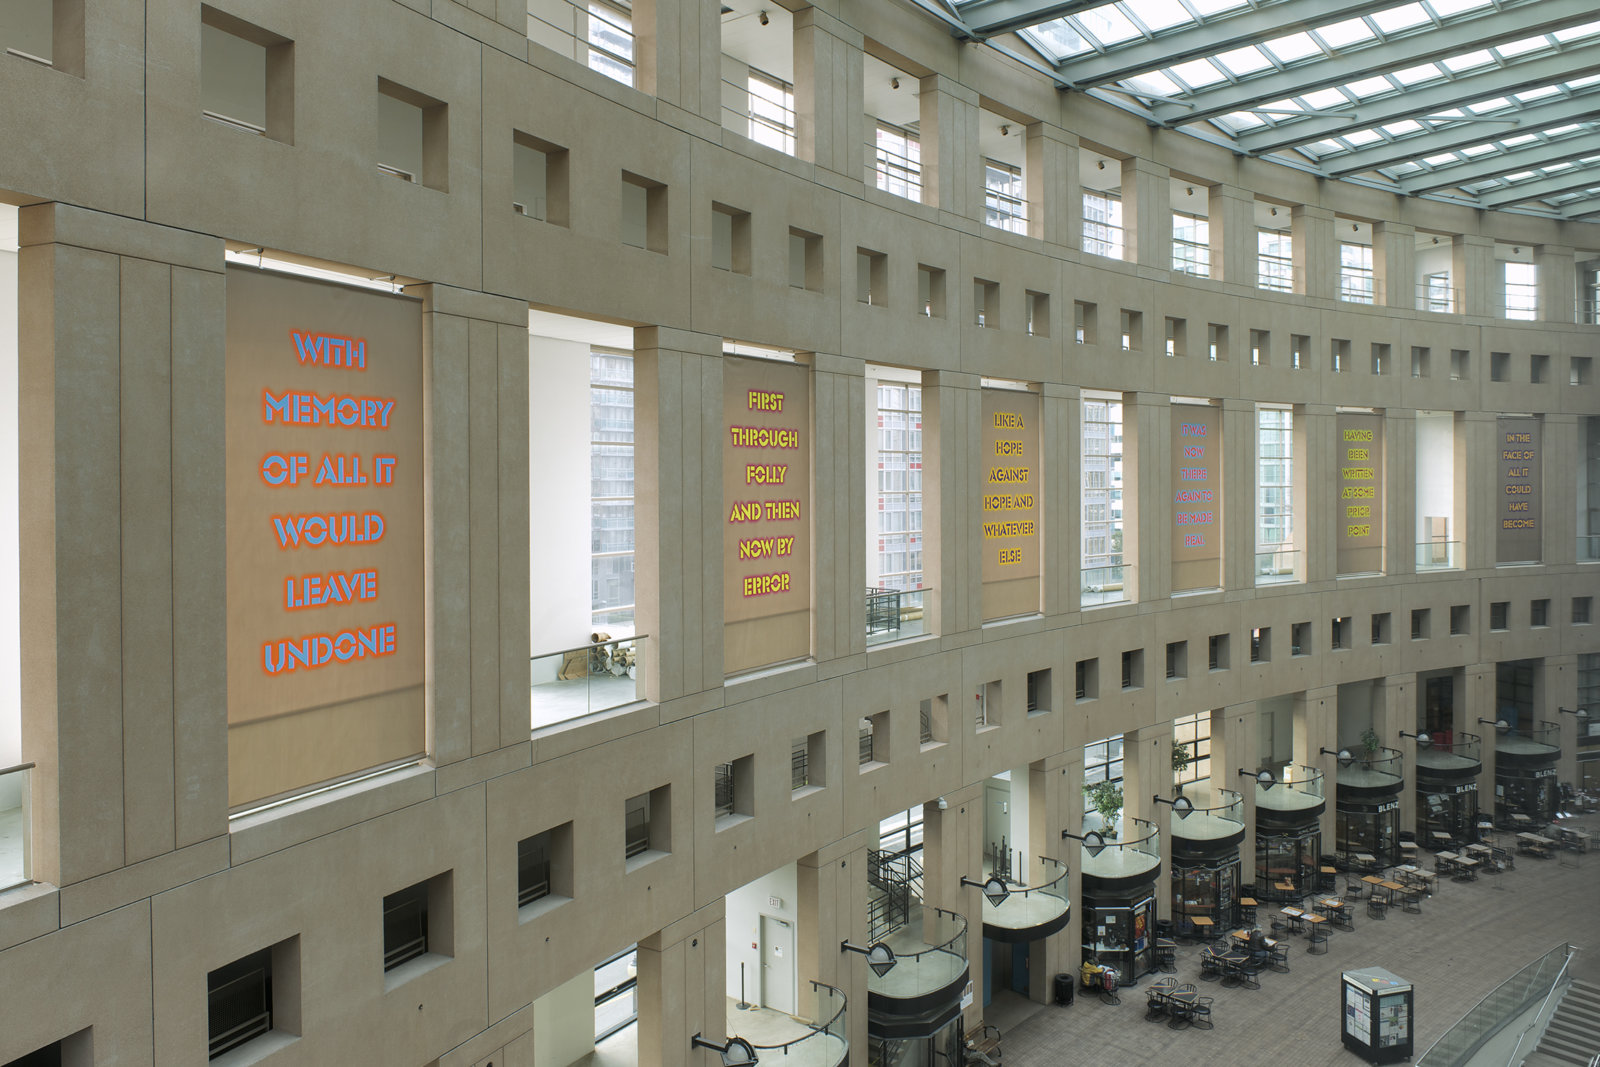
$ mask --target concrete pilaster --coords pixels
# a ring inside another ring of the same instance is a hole
[[[1079,175],[1079,140],[1075,133],[1044,123],[1032,123],[1027,128],[1025,179],[1027,190],[1030,235],[1041,239],[1047,243],[1073,249],[1079,248],[1081,243],[1081,187]]]
[[[1164,166],[1140,157],[1130,157],[1122,161],[1121,194],[1123,209],[1125,259],[1145,266],[1167,268],[1171,261],[1171,216],[1170,171]]]
[[[1165,530],[1168,512],[1170,479],[1167,457],[1171,446],[1171,399],[1164,394],[1124,393],[1124,470],[1132,473],[1134,481],[1131,491],[1124,490],[1124,560],[1135,562],[1133,598],[1141,603],[1168,598],[1171,588],[1171,541]]]
[[[1546,565],[1573,564],[1578,557],[1577,524],[1570,518],[1578,513],[1578,481],[1586,475],[1580,464],[1575,474],[1559,474],[1559,466],[1547,464],[1543,476],[1541,525],[1542,559]],[[1579,457],[1585,455],[1584,416],[1562,413],[1547,413],[1542,416],[1543,452],[1550,457],[1566,456]]]
[[[1575,250],[1570,246],[1540,245],[1534,248],[1534,260],[1537,271],[1537,317],[1541,322],[1572,323],[1576,321],[1576,271]]]
[[[1416,832],[1416,741],[1411,738],[1400,738],[1400,732],[1415,733],[1417,729],[1415,724],[1417,703],[1415,674],[1405,674],[1386,677],[1378,681],[1373,706],[1373,727],[1384,746],[1398,749],[1402,755],[1402,787],[1400,797],[1399,830]]]
[[[720,74],[721,56],[721,26],[718,6],[692,0],[634,0],[632,24],[635,38],[637,88],[657,101],[700,118],[716,126],[721,124]]]
[[[1043,556],[1042,593],[1043,612],[1047,616],[1065,614],[1079,609],[1081,554],[1079,493],[1074,491],[1081,483],[1081,391],[1075,386],[1047,384],[1042,386],[1043,421],[1040,444],[1045,466],[1043,476],[1046,486],[1059,487],[1059,491],[1042,494],[1041,551]]]
[[[1061,958],[1063,971],[1075,971],[1083,958],[1083,928],[1084,920],[1082,886],[1083,851],[1080,843],[1070,839],[1060,839],[1059,857],[1068,867],[1067,891],[1072,916],[1061,936],[1066,943]],[[1084,810],[1083,781],[1082,735],[1080,726],[1078,731],[1069,731],[1069,745],[1062,757],[1061,773],[1062,785],[1060,823],[1056,831],[1069,830],[1075,834],[1082,834]]]
[[[867,437],[856,429],[866,425],[865,360],[818,353],[813,356],[814,437],[812,478],[813,598],[811,649],[820,662],[865,652],[865,542],[858,532],[867,528],[866,489]]]
[[[817,7],[806,7],[794,15],[794,63],[796,143],[798,157],[856,181],[864,175],[864,124],[862,35]]]
[[[866,833],[857,833],[802,858],[797,863],[799,927],[796,950],[802,1007],[806,1004],[806,981],[812,979],[834,986],[846,995],[848,1039],[852,1048],[865,1048],[867,1039],[867,969],[863,957],[842,952],[839,945],[845,941],[864,946],[868,943],[867,910],[869,888],[866,879],[868,849],[873,844]]]
[[[1383,436],[1384,496],[1384,573],[1391,575],[1409,575],[1415,572],[1416,488],[1416,427],[1415,410],[1388,407],[1384,412]],[[1394,640],[1399,640],[1410,631],[1398,628],[1404,620],[1397,614]]]
[[[1214,789],[1225,788],[1239,792],[1243,798],[1245,833],[1240,845],[1241,883],[1246,886],[1255,885],[1255,858],[1257,787],[1248,775],[1256,771],[1260,761],[1257,704],[1252,700],[1215,711],[1212,715],[1212,780]],[[1249,773],[1243,776],[1238,773],[1241,769]]]
[[[1293,710],[1294,762],[1321,770],[1326,805],[1319,820],[1323,853],[1334,852],[1337,757],[1320,753],[1323,748],[1338,751],[1338,691],[1337,686],[1323,686],[1297,694]]]
[[[1333,213],[1330,209],[1307,205],[1295,205],[1291,212],[1291,229],[1293,240],[1295,292],[1317,299],[1332,300],[1336,292],[1338,256]]]
[[[1174,792],[1171,759],[1174,737],[1172,722],[1167,721],[1124,734],[1123,750],[1124,766],[1124,839],[1133,840],[1142,835],[1126,820],[1133,818],[1145,819],[1157,827],[1161,863],[1155,893],[1158,917],[1171,918],[1171,894],[1169,890],[1171,859],[1170,806],[1156,804],[1153,798],[1158,796],[1170,801]]]
[[[1578,782],[1577,765],[1578,720],[1575,715],[1562,713],[1557,709],[1564,708],[1574,712],[1578,707],[1578,659],[1576,655],[1544,656],[1541,701],[1536,717],[1559,727],[1560,754],[1557,764],[1557,782],[1574,785]]]
[[[981,571],[978,559],[979,522],[972,509],[979,503],[970,488],[977,484],[980,401],[977,376],[950,372],[929,372],[923,379],[924,509],[924,576],[932,588],[927,624],[930,633],[950,633],[972,629],[980,624]]]
[[[1072,841],[1063,841],[1059,834],[1065,824],[1063,812],[1067,806],[1070,762],[1063,753],[1029,764],[1027,778],[1029,794],[1028,865],[1022,876],[1029,885],[1044,884],[1060,875],[1060,868],[1042,861],[1045,857],[1066,863]],[[1075,966],[1069,948],[1071,920],[1067,928],[1033,943],[1029,998],[1038,1003],[1047,1003],[1051,996],[1050,979],[1054,974],[1070,970]],[[1079,917],[1069,910],[1072,919]]]
[[[1255,586],[1256,544],[1256,503],[1257,421],[1256,406],[1253,402],[1229,399],[1222,402],[1223,472],[1221,497],[1229,503],[1223,508],[1222,527],[1223,552],[1221,585],[1230,590],[1250,590]]]
[[[1463,551],[1465,569],[1475,570],[1494,566],[1497,548],[1495,531],[1498,479],[1498,463],[1484,463],[1482,458],[1498,454],[1493,451],[1496,419],[1493,413],[1481,411],[1455,413],[1454,495],[1453,539],[1464,540]]]
[[[723,898],[717,900],[639,942],[637,950],[638,1063],[643,1067],[666,1067],[684,1063],[709,1067],[718,1062],[707,1049],[691,1049],[691,1038],[697,1034],[720,1045],[727,1036],[727,1003],[725,977],[725,931]]]
[[[944,920],[934,912],[935,907],[960,914],[968,921],[966,942],[970,977],[975,990],[984,988],[984,964],[981,889],[961,885],[961,877],[982,881],[983,781],[945,794],[946,807],[941,809],[935,801],[924,804],[923,875],[925,942],[936,945],[942,940],[935,931],[941,930]],[[982,1017],[981,997],[975,997],[973,1005],[965,1010],[965,1025],[975,1025]]]
[[[1497,282],[1495,276],[1494,239],[1485,236],[1456,234],[1452,238],[1452,282],[1461,294],[1461,306],[1456,310],[1468,316],[1486,317],[1491,315],[1496,304]],[[1487,353],[1481,353],[1478,358],[1487,359]],[[1503,303],[1503,294],[1497,302]]]
[[[1256,285],[1257,242],[1254,218],[1254,197],[1250,190],[1220,184],[1209,187],[1209,233],[1211,245],[1212,278],[1252,288]]]
[[[977,218],[982,208],[981,160],[978,142],[978,98],[976,92],[940,75],[930,75],[920,81],[920,124],[923,202],[964,217]]]
[[[1337,570],[1337,540],[1334,535],[1338,527],[1337,499],[1333,487],[1337,485],[1338,449],[1336,411],[1331,405],[1298,405],[1294,413],[1293,440],[1294,449],[1294,492],[1296,517],[1304,522],[1304,529],[1296,529],[1295,544],[1303,550],[1299,573],[1306,583],[1326,582],[1334,578]]]
[[[1478,782],[1478,799],[1480,814],[1498,821],[1496,811],[1498,798],[1495,789],[1497,742],[1499,735],[1493,724],[1498,718],[1496,706],[1496,663],[1480,663],[1467,666],[1464,672],[1464,707],[1455,720],[1457,729],[1478,734],[1482,739],[1480,772]]]
[[[1408,224],[1390,222],[1373,224],[1373,242],[1374,297],[1377,304],[1396,308],[1409,309],[1415,306],[1415,227]]]

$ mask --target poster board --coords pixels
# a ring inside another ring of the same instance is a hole
[[[1337,446],[1334,512],[1336,519],[1336,568],[1339,575],[1380,573],[1384,566],[1384,464],[1383,417],[1378,414],[1339,412],[1336,419]]]
[[[1220,588],[1222,581],[1222,476],[1223,450],[1221,412],[1217,406],[1182,403],[1171,404],[1171,518],[1172,592]]]
[[[234,267],[227,272],[225,385],[229,804],[233,807],[421,754],[425,748],[424,672],[422,308],[418,300]]]
[[[784,362],[731,356],[725,359],[723,374],[724,628],[724,671],[729,674],[803,658],[810,654],[811,560],[811,380],[809,367]]]
[[[1542,422],[1539,418],[1502,416],[1496,420],[1494,452],[1498,475],[1496,538],[1496,563],[1537,562],[1542,559]]]
[[[981,461],[978,467],[981,523],[981,615],[984,622],[1042,611],[1041,515],[1042,465],[1040,451],[1041,396],[1036,393],[1010,389],[985,388],[981,392]]]

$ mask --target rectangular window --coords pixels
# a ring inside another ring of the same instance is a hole
[[[1177,358],[1187,355],[1186,340],[1186,320],[1181,318],[1165,317],[1165,356]]]
[[[1490,381],[1498,383],[1509,382],[1510,372],[1510,352],[1490,352]]]
[[[1265,662],[1271,662],[1271,627],[1258,627],[1252,629],[1250,657],[1252,663]]]
[[[1229,666],[1229,655],[1230,635],[1226,634],[1210,635],[1208,642],[1208,665],[1210,670],[1227,670]]]
[[[1050,336],[1050,296],[1045,293],[1027,290],[1025,296],[1026,329],[1029,336],[1046,338]]]
[[[1546,598],[1541,598],[1530,601],[1530,627],[1547,627],[1549,623],[1549,613],[1550,601]]]
[[[1123,735],[1119,734],[1084,746],[1084,769],[1083,780],[1086,785],[1102,782],[1122,782],[1124,774]]]
[[[1264,229],[1258,229],[1258,243],[1257,285],[1259,289],[1282,292],[1294,292],[1293,241],[1290,231]]]
[[[1492,631],[1503,631],[1508,629],[1509,613],[1509,602],[1502,601],[1490,603],[1490,620],[1489,624]]]
[[[1372,614],[1370,624],[1370,630],[1371,644],[1375,646],[1386,645],[1390,643],[1390,612]]]
[[[945,304],[946,273],[944,269],[918,264],[918,307],[921,314],[929,318],[944,318],[946,313]]]
[[[1425,274],[1417,295],[1417,309],[1435,313],[1451,313],[1454,309],[1454,291],[1450,283],[1450,273],[1446,271]]]
[[[1075,662],[1075,698],[1079,700],[1087,700],[1098,699],[1098,659],[1088,659]]]
[[[629,11],[613,4],[590,0],[587,6],[585,38],[588,67],[618,82],[630,86],[634,85],[634,38]]]
[[[789,285],[794,288],[815,291],[820,290],[823,282],[822,243],[821,236],[801,229],[789,227]]]
[[[201,8],[201,109],[204,116],[245,133],[264,136],[285,143],[293,143],[293,42],[204,4]]]
[[[518,841],[517,849],[517,902],[519,909],[544,901],[554,902],[569,899],[572,895],[572,857],[573,823],[569,822]]]
[[[862,247],[858,247],[856,257],[856,286],[857,302],[873,306],[884,306],[887,301],[887,254]]]
[[[1311,347],[1309,335],[1292,335],[1290,350],[1290,368],[1294,370],[1311,370]]]
[[[1207,356],[1209,361],[1214,362],[1226,361],[1229,355],[1228,344],[1228,325],[1211,323],[1208,326],[1208,343]]]
[[[741,822],[754,815],[754,755],[746,755],[729,762],[715,765],[713,775],[714,819],[715,829],[719,831]]]
[[[793,739],[791,747],[791,794],[796,794],[826,785],[825,764],[825,732],[817,732]]]
[[[1256,565],[1256,585],[1296,581],[1298,554],[1295,544],[1294,500],[1293,414],[1289,408],[1258,407],[1257,434]]]
[[[1537,311],[1537,266],[1529,263],[1505,262],[1504,267],[1504,286],[1505,318],[1520,320],[1535,320]]]
[[[711,264],[713,268],[749,275],[751,271],[751,218],[750,213],[728,205],[714,202],[712,206],[711,219],[712,225]]]
[[[1122,309],[1120,314],[1121,340],[1121,347],[1123,351],[1137,351],[1143,349],[1142,338],[1142,312]]]
[[[1371,363],[1371,373],[1375,375],[1389,374],[1391,368],[1389,344],[1373,343],[1370,351]]]
[[[1530,359],[1530,383],[1535,384],[1545,384],[1549,379],[1550,356],[1546,354],[1531,354]]]
[[[1470,633],[1470,614],[1468,605],[1455,605],[1450,608],[1450,635],[1464,635]]]
[[[662,254],[668,253],[668,188],[662,183],[624,171],[622,175],[620,226],[621,242],[626,245]]]
[[[671,853],[671,827],[670,784],[627,799],[624,806],[626,868],[631,871],[660,854]]]
[[[1592,596],[1582,596],[1572,598],[1571,615],[1572,623],[1577,625],[1590,624],[1591,618]]]
[[[876,528],[872,545],[876,552],[869,599],[883,607],[894,605],[888,616],[868,612],[868,642],[899,639],[922,634],[925,605],[923,585],[924,521],[923,516],[922,393],[918,382],[879,379],[876,389],[876,442],[875,485],[869,485],[869,529]]]
[[[1172,218],[1173,237],[1172,258],[1172,270],[1197,277],[1210,278],[1210,263],[1209,222],[1207,218],[1182,212],[1174,212]]]
[[[1124,247],[1123,239],[1122,208],[1120,194],[1113,192],[1100,192],[1085,190],[1083,194],[1082,252],[1122,260]]]
[[[1342,301],[1369,305],[1374,303],[1374,276],[1372,250],[1371,246],[1351,243],[1340,242],[1339,297]]]
[[[591,498],[591,535],[592,625],[598,630],[614,633],[632,630],[635,616],[634,395],[634,367],[632,355],[594,348],[590,354]]]
[[[1466,350],[1451,350],[1450,377],[1452,381],[1463,381],[1468,380],[1470,364],[1470,353]]]
[[[948,694],[941,694],[935,697],[922,700],[919,706],[919,745],[925,748],[946,743],[948,739],[948,719],[949,701]]]
[[[1430,349],[1426,347],[1419,347],[1413,346],[1411,350],[1411,378],[1418,379],[1429,377]]]
[[[430,895],[431,880],[417,883],[384,897],[383,901],[382,922],[384,942],[383,968],[387,972],[430,952],[429,929]]]
[[[1127,601],[1131,591],[1123,560],[1123,403],[1120,395],[1085,393],[1082,400],[1081,493],[1080,606]]]
[[[213,1060],[277,1028],[292,1031],[298,1028],[290,1016],[298,1016],[298,1005],[281,996],[274,1000],[274,971],[278,972],[280,983],[294,983],[298,966],[298,937],[243,957],[208,973],[207,983],[208,1045],[209,1058]]]
[[[1076,344],[1096,344],[1096,334],[1097,304],[1080,301],[1074,301],[1074,339]]]
[[[1012,233],[1027,234],[1026,213],[1027,204],[1021,168],[992,159],[985,159],[985,223]]]
[[[1330,646],[1334,651],[1352,648],[1351,617],[1345,616],[1343,617],[1336,617],[1331,620]]]
[[[997,330],[1000,326],[999,283],[985,279],[974,277],[974,325]]]
[[[1430,609],[1414,609],[1411,613],[1411,640],[1427,640],[1429,635],[1431,620],[1431,614]]]
[[[1170,680],[1186,678],[1186,641],[1168,642],[1166,648],[1166,656],[1165,677]]]
[[[1202,711],[1194,715],[1175,719],[1173,723],[1174,730],[1175,760],[1177,755],[1176,746],[1181,746],[1188,761],[1186,767],[1174,770],[1175,786],[1207,780],[1211,777],[1210,759],[1211,755],[1211,715],[1209,711]]]
[[[597,966],[594,972],[594,1019],[595,1041],[600,1042],[636,1022],[638,1015],[637,982],[637,945],[630,945],[620,953]]]
[[[1250,334],[1250,361],[1252,366],[1265,366],[1270,364],[1270,335],[1268,331],[1251,329]]]
[[[1291,625],[1291,657],[1297,657],[1311,654],[1311,634],[1309,622],[1298,622]]]
[[[1051,709],[1051,670],[1047,668],[1029,672],[1027,676],[1027,714],[1047,714]]]
[[[1144,685],[1143,672],[1143,649],[1123,651],[1121,658],[1122,671],[1121,682],[1123,690],[1139,688]]]
[[[1348,373],[1351,369],[1350,340],[1337,338],[1331,340],[1330,348],[1331,368],[1334,373]]]
[[[920,201],[922,192],[920,156],[920,139],[917,134],[879,120],[875,127],[872,182],[878,189],[915,201]]]
[[[381,77],[377,81],[378,98],[377,167],[381,172],[441,191],[448,191],[448,106],[443,102]]]
[[[513,130],[513,210],[519,214],[560,226],[568,226],[569,153],[567,149],[521,131]]]
[[[773,76],[751,68],[748,74],[747,83],[749,118],[749,135],[751,139],[788,155],[795,153],[795,119],[793,86]]]
[[[976,726],[980,729],[999,726],[1002,720],[1002,683],[998,679],[983,683],[977,696],[975,716]]]

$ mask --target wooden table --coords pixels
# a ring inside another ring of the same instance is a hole
[[[1476,857],[1491,854],[1492,850],[1491,846],[1480,843],[1474,843],[1466,846],[1466,851]]]
[[[1512,821],[1518,825],[1531,824],[1531,818],[1525,814],[1519,813],[1513,813],[1511,816]]]
[[[1211,938],[1214,922],[1209,916],[1190,916],[1190,921],[1202,938],[1207,939]]]
[[[1287,907],[1280,910],[1280,915],[1289,921],[1289,927],[1292,932],[1298,933],[1304,931],[1303,922],[1307,917],[1301,909],[1293,907]]]
[[[1398,883],[1388,880],[1380,881],[1379,886],[1387,891],[1387,903],[1393,907],[1396,892],[1404,892],[1405,887]]]
[[[1375,875],[1369,875],[1362,876],[1362,882],[1372,886],[1382,886],[1383,879]]]
[[[1366,866],[1371,867],[1376,865],[1377,861],[1375,857],[1369,854],[1359,853],[1354,855],[1354,859]]]
[[[1239,902],[1240,906],[1251,908],[1259,907],[1257,901],[1251,897],[1240,897]]]
[[[1460,869],[1457,877],[1463,880],[1475,880],[1476,876],[1476,870],[1479,865],[1479,860],[1463,857],[1456,861],[1456,866]]]

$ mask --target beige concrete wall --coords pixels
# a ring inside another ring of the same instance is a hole
[[[294,43],[292,142],[230,130],[200,116],[198,10],[175,1],[87,0],[81,61],[64,52],[57,70],[0,54],[0,138],[30,150],[0,155],[0,200],[22,205],[19,246],[23,675],[20,758],[32,761],[36,885],[0,894],[0,1004],[0,1063],[92,1026],[96,1063],[204,1063],[206,972],[251,950],[298,938],[297,988],[274,1063],[420,1062],[562,1066],[588,1022],[536,1007],[578,990],[597,961],[639,942],[644,1062],[691,1063],[688,1036],[723,1032],[725,893],[797,862],[800,974],[847,990],[857,1045],[865,1036],[865,971],[837,942],[865,936],[864,856],[884,815],[951,798],[927,896],[969,915],[976,961],[981,905],[954,880],[977,869],[982,837],[959,819],[993,773],[1030,768],[1029,847],[1080,866],[1058,831],[1080,823],[1083,741],[1125,732],[1154,745],[1139,786],[1147,804],[1172,718],[1227,708],[1218,785],[1257,763],[1256,700],[1291,696],[1297,762],[1338,737],[1336,686],[1383,679],[1385,730],[1404,724],[1417,672],[1466,667],[1457,730],[1491,714],[1495,661],[1546,657],[1545,694],[1570,703],[1576,656],[1600,649],[1600,630],[1569,624],[1571,595],[1594,583],[1593,565],[1576,564],[1570,525],[1576,417],[1600,412],[1600,388],[1566,385],[1566,361],[1593,348],[1594,327],[1488,318],[1486,251],[1502,237],[1553,248],[1600,248],[1600,227],[1489,213],[1323,182],[1141,124],[1080,94],[1062,95],[1032,74],[896,5],[849,0],[797,15],[808,98],[801,158],[787,158],[719,125],[716,24],[704,4],[639,2],[640,90],[622,86],[524,37],[518,3],[370,0],[333,12],[313,1],[227,0],[222,10]],[[424,301],[428,759],[420,766],[229,822],[226,786],[221,374],[224,243],[401,276]],[[636,326],[640,444],[640,607],[649,702],[529,735],[530,531],[543,506],[530,489],[528,305]],[[715,439],[724,338],[806,352],[815,376],[814,657],[790,667],[726,678],[722,642],[720,445]],[[867,649],[858,624],[865,573],[866,362],[921,371],[927,401],[929,637]],[[1330,300],[1326,275],[1271,297],[1253,288],[1254,190],[1300,206],[1310,230],[1340,216],[1377,219],[1403,245],[1417,228],[1457,234],[1469,315],[1412,312],[1407,277],[1386,279],[1387,303],[1359,309]],[[1043,611],[981,626],[976,444],[983,376],[1032,382],[1044,396]],[[1141,599],[1083,612],[1077,602],[1078,390],[1126,393],[1128,547]],[[1170,396],[1220,400],[1229,437],[1222,588],[1170,599]],[[1239,435],[1257,402],[1293,403],[1304,414],[1306,582],[1257,588],[1249,565],[1250,465]],[[1389,574],[1335,579],[1329,553],[1329,428],[1340,405],[1384,411]],[[926,204],[861,187],[860,48],[922,73]],[[1545,563],[1504,572],[1492,566],[1494,469],[1479,460],[1497,411],[1546,415]],[[1457,411],[1453,517],[1468,569],[1413,571],[1415,410]],[[979,104],[1027,121],[1029,190],[1045,189],[1028,237],[985,229],[975,155]],[[1076,247],[1079,144],[1103,146],[1135,181],[1137,263],[1084,257]],[[382,896],[450,870],[452,944],[397,986],[381,970]],[[447,104],[448,145],[427,186],[376,170],[378,78]],[[1165,269],[1161,195],[1174,171],[1210,190],[1217,278],[1176,278]],[[511,146],[517,130],[566,150],[569,202],[560,225],[512,212]],[[572,898],[517,912],[517,841],[572,822]],[[671,848],[631,868],[622,851],[626,799],[670,787]],[[664,184],[656,252],[621,243],[623,173]],[[713,818],[713,767],[753,756],[753,817],[719,831]],[[711,265],[712,203],[750,213],[749,273]],[[822,269],[814,289],[788,286],[789,228],[822,235]],[[790,742],[826,734],[822,789],[789,790]],[[1489,352],[1552,356],[1549,381],[1489,382]],[[886,255],[887,299],[856,301],[856,249]],[[887,759],[858,763],[857,720],[887,712]],[[945,271],[944,315],[921,315],[917,266]],[[918,705],[948,697],[948,735],[920,744]],[[975,326],[973,282],[998,284],[998,325]],[[1049,337],[1025,334],[1025,292],[1050,296]],[[1052,670],[1053,706],[1026,714],[1027,673]],[[1051,941],[1047,970],[1070,969],[1080,941],[1075,924]],[[976,728],[973,695],[1000,681],[997,724]],[[1099,695],[1071,697],[1074,663],[1098,660]],[[1076,302],[1094,305],[1098,336],[1075,344],[1069,317]],[[1124,309],[1143,318],[1143,344],[1121,352],[1116,325]],[[1231,639],[1228,670],[1200,670],[1210,635]],[[1188,676],[1163,678],[1164,646],[1188,642]],[[1121,689],[1120,656],[1144,650],[1144,684]],[[1187,354],[1164,355],[1166,319],[1183,320]],[[1352,618],[1353,647],[1329,648],[1329,619]],[[1226,360],[1204,358],[1211,323],[1231,336]],[[1551,599],[1551,627],[1526,626],[1528,599]],[[1271,659],[1249,662],[1250,632],[1271,628]],[[1309,337],[1310,369],[1288,369],[1291,336]],[[1332,340],[1349,341],[1356,370],[1331,372]],[[1511,629],[1488,631],[1489,603],[1512,601]],[[1270,334],[1267,365],[1250,366],[1250,330]],[[1390,372],[1367,373],[1371,344],[1390,344]],[[1409,639],[1410,612],[1431,611],[1430,639]],[[1411,347],[1431,350],[1430,376],[1409,377]],[[1450,350],[1472,354],[1467,380],[1449,380]],[[1387,612],[1391,641],[1370,642],[1370,616]],[[1290,655],[1291,628],[1308,623],[1306,655]],[[1468,632],[1448,633],[1454,605],[1470,608]],[[1480,798],[1492,804],[1492,746]]]

